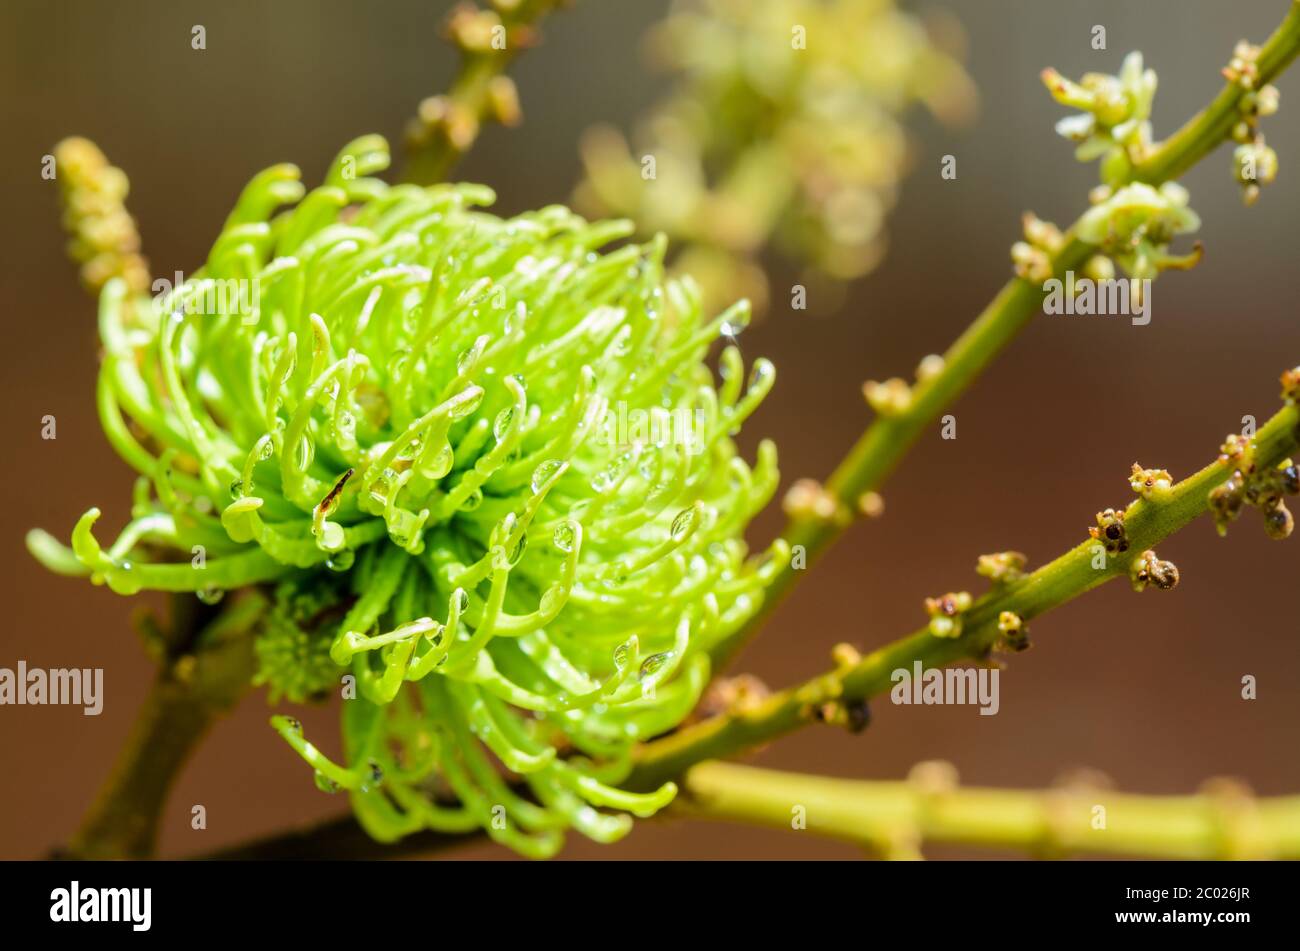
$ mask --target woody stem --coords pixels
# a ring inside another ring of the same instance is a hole
[[[234,599],[219,612],[205,610],[191,594],[174,596],[171,629],[161,638],[159,668],[117,762],[65,852],[66,857],[90,859],[135,859],[151,857],[154,852],[162,809],[175,779],[216,719],[240,698],[254,673],[251,629],[264,610],[264,599],[255,591]]]

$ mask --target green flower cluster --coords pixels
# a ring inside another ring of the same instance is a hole
[[[1142,161],[1152,146],[1151,110],[1158,79],[1154,71],[1143,67],[1143,58],[1141,52],[1132,52],[1125,57],[1119,74],[1115,76],[1099,73],[1086,73],[1077,84],[1050,68],[1043,71],[1042,79],[1054,98],[1060,103],[1084,111],[1060,120],[1056,127],[1058,134],[1079,143],[1075,157],[1082,162],[1101,158],[1102,181],[1112,186],[1125,180],[1133,164]]]
[[[494,197],[480,185],[390,186],[370,176],[388,165],[387,143],[369,136],[345,147],[318,188],[304,194],[296,167],[277,165],[256,176],[241,195],[200,272],[152,302],[112,280],[101,295],[99,413],[111,444],[141,476],[130,523],[106,549],[93,536],[97,508],[78,521],[70,550],[37,531],[28,544],[47,565],[129,594],[145,589],[192,591],[213,602],[226,590],[265,583],[274,604],[257,645],[260,682],[295,702],[342,689],[343,761],[326,758],[292,717],[273,717],[278,732],[313,766],[321,789],[349,791],[358,820],[379,840],[419,831],[479,828],[528,856],[554,854],[567,826],[608,842],[673,798],[672,783],[646,794],[623,791],[634,742],[674,728],[694,706],[709,677],[708,649],[754,614],[779,551],[751,558],[741,533],[778,484],[774,447],[764,441],[751,469],[730,439],[772,386],[772,364],[757,360],[746,377],[734,346],[721,353],[719,385],[704,361],[713,342],[745,325],[746,303],[708,320],[691,282],[663,280],[664,239],[600,250],[632,232],[626,221],[588,222],[557,206],[505,220],[476,209]],[[607,424],[630,411],[653,421],[692,420],[689,440],[668,425],[649,425],[647,438],[626,438]]]
[[[1148,158],[1153,148],[1150,116],[1158,78],[1153,70],[1144,68],[1140,52],[1127,55],[1117,76],[1089,72],[1077,84],[1049,68],[1042,72],[1043,81],[1057,102],[1085,111],[1057,123],[1058,133],[1079,143],[1075,156],[1081,161],[1099,159],[1102,184],[1089,193],[1092,206],[1082,217],[1077,228],[1077,237],[1101,250],[1085,266],[1086,275],[1093,280],[1113,280],[1117,264],[1134,280],[1154,279],[1164,269],[1188,269],[1198,264],[1202,254],[1199,243],[1189,255],[1170,255],[1167,246],[1179,235],[1195,232],[1200,226],[1200,218],[1189,206],[1189,192],[1177,182],[1165,182],[1157,188],[1143,182],[1130,182],[1134,166]],[[1025,221],[1025,240],[1014,243],[1011,253],[1018,275],[1039,282],[1051,276],[1051,261],[1064,245],[1064,235],[1055,226],[1027,214]]]
[[[1079,239],[1099,247],[1135,279],[1154,279],[1162,269],[1187,267],[1199,260],[1199,252],[1189,256],[1172,256],[1165,251],[1175,236],[1199,230],[1200,218],[1188,205],[1189,197],[1186,188],[1174,182],[1165,182],[1158,189],[1140,182],[1127,185],[1091,207],[1081,218],[1077,230]]]

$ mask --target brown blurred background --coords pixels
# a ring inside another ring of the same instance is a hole
[[[87,506],[101,505],[108,526],[126,519],[132,476],[101,437],[94,413],[95,313],[64,256],[54,183],[40,179],[41,157],[66,134],[89,135],[132,177],[131,201],[156,275],[191,269],[200,260],[244,181],[272,162],[295,161],[313,182],[343,142],[376,131],[396,142],[418,99],[446,87],[455,58],[438,36],[443,2],[77,2],[10,0],[0,10],[3,314],[4,502],[0,510],[1,665],[105,667],[105,711],[95,719],[69,707],[0,707],[0,858],[36,857],[67,838],[121,746],[152,671],[128,624],[132,601],[43,571],[22,547],[25,530],[41,525],[64,537]],[[1282,111],[1263,126],[1282,168],[1256,208],[1242,208],[1225,148],[1184,178],[1203,220],[1206,260],[1194,273],[1165,275],[1154,289],[1153,322],[1036,320],[956,408],[958,439],[943,442],[935,425],[886,488],[884,519],[857,527],[802,584],[740,664],[777,686],[821,671],[837,641],[871,647],[920,626],[923,596],[981,584],[972,571],[978,553],[1015,547],[1038,564],[1079,541],[1097,508],[1128,503],[1127,468],[1135,460],[1184,476],[1211,459],[1224,434],[1277,409],[1277,373],[1300,361],[1294,227],[1300,203],[1300,73],[1281,79]],[[916,165],[890,223],[891,253],[831,317],[776,311],[742,338],[746,353],[775,359],[779,384],[742,437],[748,453],[762,434],[778,440],[785,479],[825,475],[869,418],[858,388],[865,377],[908,376],[922,354],[942,350],[1007,278],[1021,210],[1066,223],[1081,210],[1095,175],[1051,129],[1062,113],[1036,80],[1040,68],[1116,71],[1125,51],[1140,47],[1160,74],[1155,133],[1165,136],[1221,87],[1219,72],[1237,39],[1264,40],[1288,2],[946,0],[970,34],[969,67],[983,96],[980,120],[958,134],[916,116]],[[1189,792],[1211,775],[1240,775],[1262,794],[1300,792],[1300,627],[1293,612],[1300,541],[1269,542],[1253,511],[1223,540],[1202,520],[1160,548],[1183,572],[1177,591],[1135,594],[1118,581],[1034,623],[1035,649],[1010,661],[998,716],[981,718],[974,707],[895,707],[877,700],[873,726],[858,738],[824,727],[778,742],[756,759],[766,765],[863,778],[899,778],[919,759],[951,759],[966,783],[1037,787],[1071,766],[1096,767],[1133,792]],[[518,130],[489,129],[459,174],[497,188],[503,214],[567,199],[578,177],[577,134],[597,120],[627,127],[667,82],[643,69],[638,39],[667,3],[583,0],[545,25],[545,43],[515,66],[527,120]],[[346,807],[315,790],[309,772],[268,727],[266,698],[256,693],[222,722],[179,780],[163,823],[163,855],[208,851]],[[622,844],[605,850],[572,835],[566,857],[710,858],[853,857],[856,850],[800,834],[646,821]],[[308,729],[326,741],[336,733],[334,710],[307,712]],[[778,305],[793,272],[777,260],[769,271]],[[758,542],[780,529],[775,505],[753,529]],[[1091,25],[1107,26],[1109,51],[1090,50]],[[1258,676],[1259,700],[1240,700],[1241,676]],[[940,180],[942,154],[958,156],[958,180]],[[190,807],[207,806],[208,830],[190,830]],[[207,27],[207,50],[190,50],[191,25]],[[57,416],[58,440],[40,439],[42,415]],[[463,856],[505,856],[485,845]]]

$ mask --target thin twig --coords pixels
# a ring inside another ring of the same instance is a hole
[[[809,565],[841,536],[859,510],[859,501],[866,493],[878,490],[923,431],[964,392],[1040,310],[1044,296],[1043,286],[1017,277],[1009,282],[943,355],[943,370],[913,386],[910,403],[898,414],[875,418],[834,471],[824,486],[835,504],[792,514],[782,537],[793,547],[802,546],[807,556],[798,569],[787,559],[768,587],[764,605],[741,629],[713,652],[717,668],[721,668],[756,632]],[[1230,81],[1217,97],[1134,169],[1129,180],[1158,184],[1178,176],[1226,140],[1239,113],[1238,106],[1247,90]],[[1288,14],[1262,48],[1257,61],[1257,89],[1279,75],[1300,54],[1300,0],[1292,0]],[[1080,269],[1098,249],[1075,238],[1073,227],[1065,233],[1065,245],[1052,262],[1053,276],[1063,278],[1066,271]]]
[[[423,186],[444,180],[451,167],[473,146],[483,122],[491,119],[511,127],[521,120],[517,89],[504,72],[521,52],[537,43],[537,24],[563,0],[521,0],[515,4],[497,3],[497,11],[480,10],[471,3],[460,3],[449,15],[446,28],[449,38],[459,47],[462,57],[459,72],[447,93],[423,99],[407,131],[408,162],[403,179]]]
[[[1129,545],[1127,553],[1104,558],[1104,567],[1096,567],[1098,542],[1090,539],[1015,582],[998,587],[974,603],[964,615],[961,637],[939,638],[925,628],[881,648],[858,660],[736,711],[719,715],[640,748],[637,766],[627,784],[632,788],[651,788],[702,761],[735,755],[814,721],[826,705],[863,701],[890,689],[894,670],[912,670],[916,661],[929,668],[985,657],[999,635],[998,622],[1002,612],[1012,612],[1025,622],[1116,577],[1127,576],[1135,559],[1207,511],[1209,493],[1233,475],[1233,466],[1217,460],[1172,488],[1166,497],[1135,501],[1126,511],[1123,524]],[[1297,405],[1288,401],[1255,435],[1257,466],[1273,466],[1297,450]]]

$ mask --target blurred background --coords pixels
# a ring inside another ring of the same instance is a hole
[[[345,141],[379,131],[396,144],[418,101],[448,86],[457,55],[438,35],[448,4],[421,2],[86,2],[11,0],[0,7],[0,185],[9,223],[0,239],[5,344],[0,350],[5,460],[0,518],[0,667],[104,667],[105,710],[93,719],[70,707],[0,707],[0,858],[38,857],[68,838],[121,747],[153,671],[128,623],[133,601],[41,570],[22,546],[26,529],[41,525],[63,538],[92,503],[117,525],[127,517],[132,475],[101,436],[95,414],[96,313],[64,255],[55,183],[40,178],[41,159],[62,136],[88,135],[131,177],[134,212],[156,277],[195,268],[247,178],[272,162],[295,161],[313,183]],[[1281,78],[1282,114],[1263,124],[1282,170],[1254,208],[1242,207],[1226,147],[1187,175],[1207,252],[1199,269],[1165,275],[1153,289],[1153,322],[1036,319],[956,408],[958,439],[943,441],[936,423],[884,489],[885,516],[855,528],[807,577],[738,664],[777,687],[823,671],[837,641],[868,649],[921,626],[924,596],[984,585],[972,570],[979,553],[1018,548],[1036,565],[1080,541],[1098,508],[1128,504],[1127,470],[1135,459],[1182,477],[1211,460],[1225,434],[1276,410],[1278,372],[1300,361],[1294,226],[1300,203],[1300,73]],[[746,356],[774,359],[778,385],[740,438],[748,456],[762,435],[778,441],[784,482],[826,475],[870,418],[859,389],[864,378],[909,377],[920,356],[943,349],[1008,278],[1022,210],[1066,224],[1083,209],[1096,169],[1078,164],[1051,127],[1064,114],[1038,82],[1039,69],[1116,71],[1126,50],[1141,49],[1160,76],[1154,119],[1157,138],[1167,135],[1222,87],[1219,73],[1238,38],[1261,42],[1286,12],[1287,2],[945,0],[968,36],[967,68],[981,95],[979,117],[955,130],[913,111],[910,163],[882,262],[826,314],[788,310],[796,268],[779,255],[764,260],[774,305],[741,339]],[[1189,793],[1212,775],[1239,775],[1261,794],[1300,793],[1300,626],[1294,608],[1300,541],[1270,542],[1251,511],[1223,540],[1201,519],[1159,549],[1182,570],[1177,591],[1136,594],[1117,581],[1033,623],[1035,649],[1009,659],[997,717],[979,717],[977,707],[896,707],[877,699],[871,728],[855,738],[836,728],[810,729],[774,744],[754,759],[764,765],[859,778],[901,778],[917,760],[949,759],[969,785],[1044,786],[1075,766],[1100,769],[1126,791]],[[582,174],[578,137],[598,121],[629,131],[672,80],[644,67],[642,35],[665,14],[666,0],[581,0],[544,23],[544,43],[513,66],[526,118],[518,129],[488,128],[457,176],[493,186],[503,215],[570,198]],[[268,702],[257,692],[220,724],[179,779],[163,821],[162,855],[199,853],[340,812],[347,804],[316,791],[309,772],[267,725]],[[854,858],[856,849],[799,834],[687,823],[642,822],[625,842],[607,849],[570,835],[567,858]],[[336,710],[304,714],[309,733],[334,738]],[[764,544],[783,522],[775,503],[751,531]],[[1258,677],[1258,700],[1240,699],[1244,674]],[[191,805],[206,806],[208,829],[190,829]],[[939,177],[942,155],[957,156],[957,180]],[[486,844],[459,852],[464,857],[509,857]],[[41,416],[56,416],[58,439],[41,440]],[[206,26],[207,50],[190,49],[192,25]],[[1106,26],[1108,50],[1090,48],[1094,24]],[[976,854],[928,847],[934,857]]]

